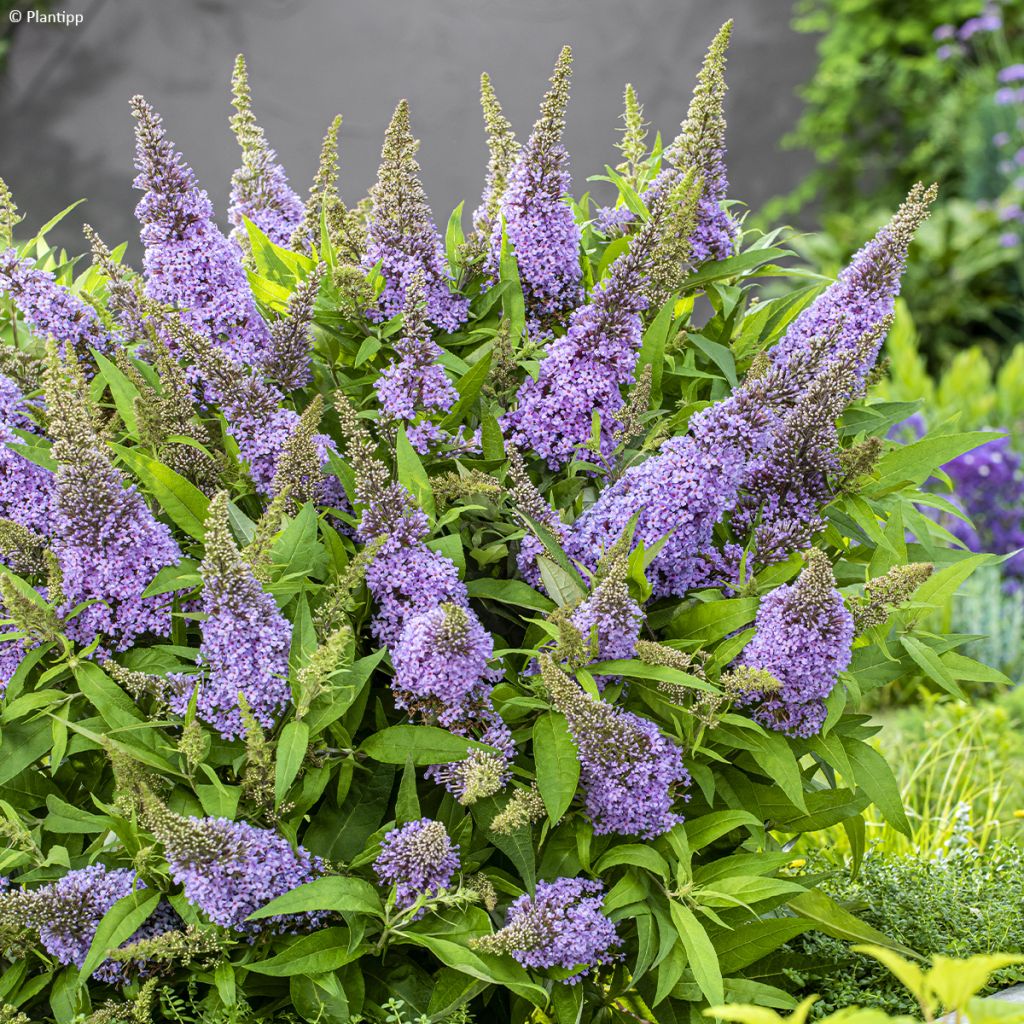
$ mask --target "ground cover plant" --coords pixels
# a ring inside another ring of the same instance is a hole
[[[49,248],[43,232],[20,246],[14,201],[4,192],[0,286],[6,296],[0,508],[2,639],[0,938],[4,1019],[71,1021],[681,1021],[728,1000],[788,1009],[796,1003],[765,965],[783,943],[808,930],[903,949],[786,867],[791,837],[838,825],[862,848],[867,805],[909,832],[897,785],[858,706],[865,693],[922,672],[951,693],[999,675],[960,652],[969,637],[937,633],[921,623],[992,556],[967,551],[924,505],[956,517],[956,506],[922,487],[944,463],[988,439],[981,431],[889,440],[909,403],[865,400],[913,234],[935,192],[919,185],[832,285],[788,272],[776,236],[744,231],[728,199],[722,110],[728,24],[713,41],[677,138],[649,149],[641,104],[627,87],[621,161],[594,180],[608,204],[574,198],[562,137],[572,60],[563,49],[532,132],[517,137],[484,75],[481,98],[491,154],[482,201],[470,217],[459,207],[439,233],[418,175],[409,104],[400,102],[385,136],[378,180],[366,200],[346,206],[338,191],[339,118],[330,126],[309,198],[300,200],[254,117],[244,61],[235,66],[233,126],[243,154],[232,188],[229,236],[152,106],[134,98],[143,271],[135,272],[91,230],[92,265]],[[775,276],[793,282],[785,295],[765,300],[756,281]]]

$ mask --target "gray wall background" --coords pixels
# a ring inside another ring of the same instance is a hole
[[[383,131],[398,98],[409,97],[426,187],[440,225],[461,197],[472,210],[480,190],[487,155],[478,103],[479,73],[487,69],[519,137],[527,135],[561,44],[574,47],[575,70],[567,133],[576,193],[614,157],[624,81],[635,84],[653,128],[672,138],[683,116],[703,54],[718,26],[729,16],[737,19],[730,56],[728,112],[732,194],[754,206],[795,184],[808,167],[804,155],[779,151],[777,142],[800,114],[794,90],[814,69],[813,39],[791,32],[789,0],[275,0],[54,0],[54,9],[83,13],[82,26],[21,24],[15,36],[7,79],[0,87],[0,167],[32,231],[73,200],[88,198],[50,237],[76,252],[84,247],[80,224],[90,221],[109,243],[138,239],[132,213],[138,194],[131,190],[133,143],[128,97],[141,91],[163,115],[170,134],[223,214],[238,149],[228,128],[230,64],[239,50],[247,55],[256,113],[302,196],[315,169],[322,134],[334,113],[342,113],[342,196],[353,203],[374,180]]]

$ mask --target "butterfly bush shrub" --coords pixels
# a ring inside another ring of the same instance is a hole
[[[301,201],[254,116],[244,61],[235,65],[233,126],[242,148],[225,234],[203,189],[154,108],[135,97],[142,270],[89,229],[92,264],[35,240],[15,246],[16,207],[3,189],[0,566],[0,750],[2,1011],[6,1020],[135,1021],[219,1020],[383,1021],[398,1011],[427,1021],[677,1021],[729,1000],[792,1007],[772,951],[804,931],[889,942],[787,867],[789,838],[842,823],[857,841],[868,805],[907,829],[896,786],[858,706],[865,692],[922,671],[957,689],[988,672],[919,620],[988,557],[967,552],[916,504],[935,469],[985,439],[969,433],[901,443],[886,436],[908,407],[869,397],[910,240],[935,193],[919,186],[833,284],[797,276],[782,297],[763,299],[758,280],[789,277],[778,235],[747,232],[727,194],[723,108],[728,24],[713,41],[676,141],[649,149],[640,101],[628,87],[621,161],[598,177],[607,205],[572,198],[572,170],[562,141],[573,55],[562,51],[534,129],[517,136],[485,75],[481,94],[491,157],[471,227],[459,206],[441,233],[419,176],[410,104],[400,102],[385,136],[379,177],[366,201],[341,200],[335,119],[309,197]]]

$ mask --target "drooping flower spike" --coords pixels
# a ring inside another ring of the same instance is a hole
[[[10,248],[0,254],[0,291],[8,293],[27,322],[40,339],[55,338],[65,356],[72,354],[88,365],[92,363],[91,349],[107,355],[123,342],[103,324],[94,307],[57,282],[52,272],[37,267],[31,258],[19,259],[16,249]]]
[[[510,955],[523,966],[535,969],[560,968],[571,973],[558,979],[562,984],[573,985],[596,969],[621,957],[618,949],[622,944],[613,923],[602,911],[604,896],[602,883],[581,878],[560,877],[551,882],[538,881],[534,896],[523,894],[509,908],[504,927],[493,934],[472,940],[473,947],[485,952]]]
[[[778,587],[762,599],[755,622],[755,636],[743,651],[739,663],[742,667],[768,672],[780,685],[769,692],[748,691],[742,701],[755,704],[754,718],[767,727],[794,736],[809,737],[819,731],[826,717],[825,699],[837,684],[839,674],[849,666],[854,635],[854,620],[837,590],[830,562],[823,552],[812,548],[808,553],[804,569],[795,583]]]

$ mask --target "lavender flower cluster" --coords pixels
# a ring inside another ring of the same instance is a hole
[[[459,847],[452,842],[443,824],[427,817],[408,823],[387,833],[381,842],[381,851],[374,863],[374,869],[381,883],[394,884],[396,905],[400,909],[410,908],[422,897],[429,897],[451,887],[452,881],[460,866]],[[427,908],[421,907],[413,917],[417,920],[425,915]]]

